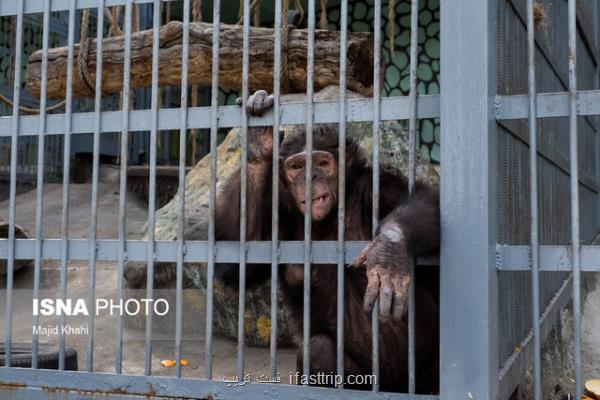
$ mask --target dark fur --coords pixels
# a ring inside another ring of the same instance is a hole
[[[409,247],[416,255],[434,254],[439,251],[439,196],[434,189],[419,183],[413,196],[408,198],[407,181],[397,170],[382,168],[380,175],[380,216],[398,222],[407,236]],[[438,316],[437,269],[419,267],[416,279],[416,337],[417,389],[420,393],[436,393],[438,388],[439,336]],[[334,265],[313,265],[311,295],[311,373],[336,373],[336,309],[337,273]],[[371,374],[371,316],[364,313],[362,305],[367,281],[364,268],[346,270],[345,281],[345,374]],[[370,240],[372,229],[372,171],[363,158],[356,143],[348,138],[346,146],[347,162],[345,240]],[[400,321],[391,320],[380,324],[380,384],[382,390],[406,391],[408,370],[407,323],[405,318]],[[271,240],[271,164],[266,160],[251,163],[248,172],[248,240]],[[218,197],[216,234],[218,240],[239,240],[240,170],[227,181]],[[299,332],[302,332],[302,303],[303,265],[286,265],[280,268],[280,284],[286,305]],[[298,210],[282,177],[280,184],[280,240],[302,240],[304,217]],[[338,160],[338,128],[324,125],[314,127],[314,149],[328,151]],[[312,240],[337,240],[337,205],[324,220],[312,224]],[[285,139],[280,148],[282,176],[284,159],[303,150],[305,143],[305,135],[298,134]],[[263,282],[270,276],[270,267],[247,265],[247,284],[250,288]],[[237,289],[238,265],[217,265],[216,277]],[[301,345],[298,352],[298,369],[302,370]]]

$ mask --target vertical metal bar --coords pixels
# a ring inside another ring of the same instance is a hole
[[[380,81],[381,73],[381,0],[375,0],[374,5],[374,52],[373,101],[373,122],[372,126],[373,134],[373,178],[372,217],[372,236],[375,236],[379,218],[380,163],[379,158],[380,136],[380,119],[381,85]],[[372,388],[375,392],[379,391],[379,301],[377,298],[372,313],[372,372],[375,377]]]
[[[129,145],[130,82],[131,70],[131,46],[132,24],[132,6],[133,0],[128,0],[126,4],[124,26],[125,31],[124,46],[124,66],[122,100],[122,114],[121,112],[122,123],[120,149],[120,163],[119,196],[118,227],[118,237],[119,245],[117,267],[117,295],[119,302],[123,301],[123,292],[124,266],[126,259],[126,212],[127,176]],[[115,370],[117,374],[122,374],[123,331],[123,322],[121,313],[117,313],[117,342],[115,366]]]
[[[596,167],[595,176],[597,180],[600,178],[600,117],[598,115],[593,119],[595,131],[595,159]],[[597,2],[593,2],[593,15],[592,22],[593,20],[594,45],[598,47],[600,40],[600,4]],[[600,89],[600,64],[596,63],[595,65],[594,82],[593,89]],[[600,212],[596,211],[596,226],[600,226]],[[596,195],[597,201],[596,199],[597,204],[600,204],[600,191]]]
[[[309,0],[308,5],[307,60],[307,85],[306,108],[306,167],[305,171],[306,175],[305,202],[304,227],[304,275],[303,298],[303,374],[307,377],[310,373],[310,315],[311,293],[311,259],[312,255],[311,240],[312,214],[312,164],[313,136],[313,110],[314,106],[313,102],[314,86],[313,82],[314,68],[314,41],[315,19],[315,7],[314,0]]]
[[[190,5],[190,0],[184,0],[183,11],[183,45],[182,58],[180,116],[179,149],[179,186],[178,191],[179,195],[178,204],[179,210],[178,217],[177,250],[176,305],[176,332],[175,345],[176,373],[177,377],[181,377],[182,331],[182,315],[183,273],[184,242],[185,220],[185,182],[186,152],[188,101],[187,97],[188,87],[189,43]]]
[[[274,28],[275,32],[274,53],[274,72],[273,95],[274,100],[273,127],[272,182],[272,203],[271,250],[272,254],[271,265],[271,323],[269,368],[271,377],[275,380],[277,373],[277,343],[278,331],[277,327],[278,305],[278,276],[279,254],[279,241],[278,237],[279,221],[279,140],[280,118],[281,73],[281,38],[282,0],[275,0],[275,17]]]
[[[48,46],[50,23],[50,0],[44,0],[43,25],[41,78],[39,120],[39,125],[37,153],[37,181],[36,185],[35,240],[34,269],[33,298],[37,300],[39,296],[42,250],[43,220],[43,203],[45,151],[45,144],[47,89]],[[33,369],[38,369],[38,351],[39,337],[35,330],[32,337],[32,361],[31,365]],[[33,318],[33,327],[39,326],[39,315],[35,314]]]
[[[12,344],[12,305],[14,272],[15,250],[15,216],[17,173],[17,164],[19,121],[20,90],[21,80],[21,63],[23,47],[23,22],[24,0],[19,0],[17,7],[17,21],[15,47],[13,95],[11,147],[10,182],[9,195],[9,220],[8,243],[7,276],[6,280],[5,337],[5,351],[6,359],[5,366],[10,367],[12,354],[11,348]]]
[[[418,40],[418,26],[419,4],[419,0],[411,0],[411,29],[410,52],[410,81],[409,104],[410,111],[409,118],[409,157],[408,188],[409,194],[412,195],[415,187],[416,163],[416,135],[417,113],[417,88]],[[409,394],[415,393],[415,277],[415,270],[414,259],[410,259],[410,277],[408,300],[408,370]]]
[[[151,112],[150,151],[148,203],[148,230],[147,234],[148,238],[147,257],[147,278],[146,299],[153,299],[154,271],[154,251],[155,229],[155,209],[156,187],[156,169],[157,147],[158,117],[158,99],[159,93],[158,89],[159,59],[159,32],[161,20],[161,0],[154,0],[153,7],[152,63]],[[152,330],[153,316],[153,312],[148,312],[146,319],[145,358],[145,375],[151,375],[152,347],[152,338],[153,334]]]
[[[71,0],[69,10],[68,35],[67,66],[65,104],[65,122],[63,156],[63,176],[62,199],[61,240],[60,288],[60,294],[62,302],[66,301],[67,283],[68,243],[69,234],[68,230],[69,206],[70,159],[71,153],[72,96],[74,48],[75,17],[76,11],[76,0]],[[65,336],[62,330],[66,323],[66,316],[62,312],[59,319],[61,328],[59,334],[59,370],[64,370],[65,366]]]
[[[241,144],[242,149],[241,154],[241,179],[240,224],[240,240],[239,291],[238,326],[237,361],[237,372],[238,380],[243,380],[244,370],[244,339],[245,335],[244,330],[245,306],[246,280],[246,263],[247,245],[246,241],[247,215],[247,181],[248,159],[247,155],[248,145],[247,141],[248,127],[248,116],[246,110],[246,103],[249,93],[249,20],[250,14],[249,7],[250,5],[249,0],[244,0],[243,5],[243,50],[242,91],[242,121]]]
[[[540,319],[539,270],[538,204],[537,141],[536,91],[535,70],[535,31],[533,10],[534,0],[527,0],[527,27],[528,49],[528,85],[529,107],[529,152],[530,174],[530,212],[531,216],[530,225],[531,276],[532,280],[532,315],[534,354],[534,400],[541,400],[541,351],[539,317]]]
[[[441,74],[440,108],[441,114],[441,196],[440,339],[440,400],[497,398],[498,380],[498,305],[496,259],[496,127],[494,101],[496,93],[496,0],[462,0],[460,8],[451,2],[440,2]]]
[[[576,68],[577,50],[577,31],[576,0],[568,0],[568,31],[569,59],[569,93],[570,107],[569,126],[570,148],[570,190],[571,212],[571,231],[573,274],[573,299],[574,359],[576,398],[582,398],[581,347],[581,311],[580,244],[579,201],[578,158],[577,100],[577,72]]]
[[[348,0],[342,0],[340,6],[340,66],[339,89],[339,105],[340,109],[339,130],[339,170],[338,174],[339,178],[338,195],[338,234],[337,251],[338,255],[337,270],[337,345],[336,352],[337,358],[336,363],[337,374],[344,377],[344,308],[345,276],[345,218],[346,162],[346,102],[347,38]],[[343,379],[339,387],[343,389]]]
[[[95,88],[95,99],[94,116],[93,149],[92,187],[91,219],[88,280],[88,309],[90,312],[88,319],[88,326],[89,332],[87,344],[87,371],[92,373],[93,367],[94,325],[95,319],[95,290],[97,247],[97,219],[98,197],[99,165],[100,138],[102,94],[102,64],[103,50],[102,46],[104,19],[104,0],[99,0],[97,10],[97,45],[96,49],[97,53]]]
[[[212,341],[213,319],[214,274],[216,249],[215,244],[215,226],[216,192],[217,156],[218,114],[219,74],[219,43],[220,21],[220,0],[214,0],[213,5],[213,25],[212,48],[212,77],[211,100],[211,120],[210,143],[210,165],[209,210],[208,241],[207,295],[206,326],[205,356],[206,370],[206,379],[212,379]]]

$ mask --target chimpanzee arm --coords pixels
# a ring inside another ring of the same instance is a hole
[[[380,297],[380,315],[383,320],[387,320],[391,312],[395,318],[400,319],[406,311],[410,273],[410,266],[414,256],[433,254],[439,252],[440,232],[439,203],[439,192],[430,186],[418,183],[412,196],[408,196],[406,188],[406,180],[400,176],[396,176],[384,185],[385,191],[381,193],[381,208],[384,213],[389,212],[381,222],[372,241],[361,253],[354,262],[353,266],[366,265],[368,282],[364,299],[364,311],[371,312],[376,299]],[[390,180],[382,177],[382,183]]]
[[[431,187],[424,185],[418,185],[413,195],[408,198],[408,200],[396,206],[394,210],[380,223],[376,235],[386,234],[390,234],[394,231],[399,231],[404,238],[410,252],[414,255],[418,256],[433,255],[439,253],[440,237],[440,223],[439,200],[439,193]]]
[[[248,156],[246,210],[246,240],[252,241],[269,239],[271,222],[271,172],[273,143],[272,136],[272,128],[267,127],[248,128]],[[240,231],[241,175],[242,171],[239,167],[228,179],[218,194],[215,221],[215,235],[217,241],[240,241]],[[239,269],[238,264],[219,264],[215,270],[216,277],[224,283],[236,287],[239,281]],[[272,105],[272,101],[264,91],[259,91],[248,99],[247,110],[250,115],[259,115]],[[262,265],[248,264],[246,270],[247,285],[251,287],[263,282],[269,275],[269,269]]]

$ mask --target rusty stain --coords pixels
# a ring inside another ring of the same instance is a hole
[[[534,24],[537,26],[545,27],[547,25],[546,21],[547,19],[547,15],[546,11],[543,6],[538,2],[540,1],[535,1],[533,5],[533,14]]]
[[[116,388],[106,391],[97,391],[83,390],[52,387],[43,386],[41,389],[47,392],[54,393],[76,393],[82,396],[100,396],[104,397],[108,394],[117,395],[132,395],[143,396],[152,399],[157,398],[157,393],[154,388],[152,384],[148,383],[150,390],[146,392],[130,392],[126,389],[120,387]],[[16,384],[11,386],[17,386]],[[27,385],[21,385],[24,387]]]
[[[16,390],[21,389],[27,387],[27,385],[20,383],[15,383],[9,382],[11,383],[4,383],[0,384],[0,388],[10,390]]]

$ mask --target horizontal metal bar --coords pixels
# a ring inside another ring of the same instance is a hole
[[[313,253],[313,263],[328,264],[338,264],[337,241],[314,241],[312,245]],[[302,241],[280,242],[279,264],[296,263],[302,263],[304,259],[304,245]],[[270,264],[272,245],[271,241],[249,241],[247,263],[263,263]],[[208,241],[185,241],[184,246],[184,262],[208,262]],[[216,242],[216,254],[215,263],[239,263],[239,242],[235,241]],[[155,252],[155,262],[177,262],[177,241],[156,241]],[[97,240],[97,261],[118,261],[119,240]],[[125,244],[126,254],[126,261],[147,261],[147,240],[127,240]],[[69,260],[89,260],[89,241],[85,239],[70,239],[68,245]],[[61,239],[44,239],[42,249],[42,260],[59,260],[61,253]],[[30,259],[35,247],[35,239],[15,239],[16,259]],[[368,242],[364,241],[347,241],[345,246],[346,256],[346,263],[352,262]],[[0,239],[0,259],[7,259],[7,239]],[[417,260],[420,265],[438,265],[437,257],[428,257]]]
[[[16,15],[17,11],[17,4],[13,1],[2,1],[0,4],[0,16]],[[43,12],[43,2],[37,1],[26,1],[24,10],[25,14],[38,13]],[[51,6],[51,12],[60,11],[65,11],[69,10],[71,0],[53,0]],[[76,9],[93,8],[97,8],[97,0],[76,0]],[[107,0],[103,3],[107,7],[126,5],[127,0]],[[154,0],[136,0],[136,4],[150,3]],[[165,1],[174,1],[172,0],[162,0]]]
[[[533,336],[531,331],[516,348],[514,352],[506,361],[499,374],[499,381],[498,398],[502,399],[509,398],[514,391],[515,387],[526,373],[531,363],[533,349],[530,345]],[[542,343],[554,327],[560,312],[566,306],[570,299],[572,290],[571,277],[564,280],[564,282],[548,304],[545,310],[540,317],[540,338]]]
[[[529,271],[529,246],[517,246],[497,245],[497,269],[504,271]],[[545,271],[568,272],[572,270],[571,263],[571,247],[567,245],[563,246],[540,246],[540,271]],[[600,272],[600,246],[589,246],[580,246],[581,266],[581,270],[587,272]]]
[[[47,390],[41,390],[37,388],[32,388],[13,386],[6,386],[0,385],[0,399],[21,400],[86,400],[90,399],[90,394],[72,391],[68,392],[64,391],[51,392]],[[140,400],[140,397],[136,395],[118,395],[118,399],[119,400]],[[164,400],[171,399],[167,397],[159,397],[153,396],[153,399]],[[111,399],[116,399],[117,397],[108,397]]]
[[[228,383],[223,381],[213,381],[201,379],[175,379],[170,377],[120,375],[101,373],[88,373],[68,371],[58,371],[9,368],[0,368],[0,385],[14,385],[21,387],[39,388],[43,391],[54,392],[58,390],[71,391],[78,393],[111,394],[135,394],[144,396],[176,398],[207,398],[240,400],[249,398],[302,400],[312,398],[327,400],[342,399],[351,400],[355,399],[418,400],[437,400],[439,396],[427,395],[412,395],[400,393],[374,393],[370,391],[340,390],[307,386],[300,390],[299,386],[285,384],[267,384],[251,383],[236,387],[227,387]],[[280,379],[286,384],[289,380],[289,374],[283,373]]]
[[[569,92],[556,92],[554,93],[545,93],[537,95],[537,118],[560,117],[566,117],[570,115],[569,104]],[[528,116],[528,95],[512,95],[510,96],[496,96],[496,116],[497,120],[526,119]],[[591,90],[589,91],[578,91],[577,102],[577,115],[582,116],[600,115],[600,90]]]
[[[382,98],[381,103],[381,120],[400,120],[409,118],[409,101],[407,96]],[[349,99],[347,103],[347,122],[366,122],[372,120],[373,106],[373,99]],[[328,101],[326,102],[316,102],[314,106],[314,120],[315,124],[326,123],[339,123],[339,101]],[[307,107],[302,103],[281,103],[281,125],[304,124]],[[211,128],[211,107],[196,107],[189,108],[187,124],[188,129],[201,128]],[[439,117],[439,95],[419,96],[418,103],[418,118],[434,118]],[[241,126],[241,114],[239,106],[223,106],[218,108],[219,127],[236,127]],[[180,108],[175,108],[159,110],[159,130],[175,130],[180,128]],[[130,131],[145,131],[151,129],[151,110],[131,110],[129,123]],[[72,119],[72,132],[76,134],[92,132],[93,127],[94,113],[74,113]],[[122,128],[121,111],[108,111],[102,113],[101,132],[120,132]],[[20,116],[20,124],[19,135],[24,136],[35,135],[39,133],[39,121],[37,116]],[[52,114],[47,116],[46,134],[64,134],[64,128],[65,118],[63,114]],[[249,119],[249,126],[271,126],[273,122],[273,115],[271,111],[266,113],[261,117],[253,117]],[[0,117],[0,137],[9,136],[13,117]]]

